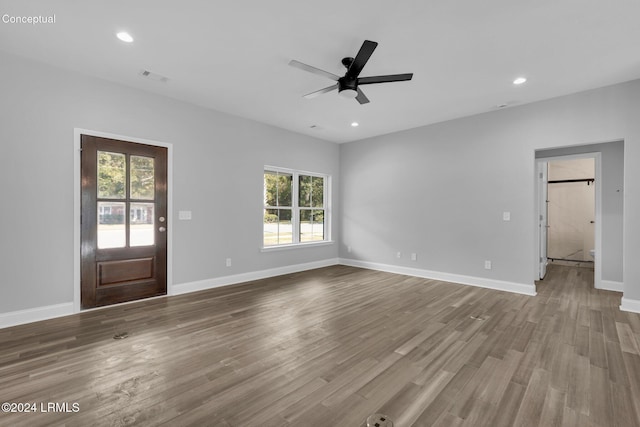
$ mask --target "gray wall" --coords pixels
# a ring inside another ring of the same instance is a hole
[[[540,150],[536,152],[536,157],[541,159],[554,157],[597,152],[601,153],[602,180],[600,184],[602,188],[602,279],[617,282],[623,282],[623,248],[624,172],[624,140],[600,144],[590,144],[574,147],[568,147],[556,149]]]
[[[623,277],[626,298],[640,300],[640,221],[640,182],[640,80],[519,107],[511,108],[338,146],[334,144],[140,91],[0,53],[0,130],[3,194],[0,216],[0,313],[73,301],[73,181],[73,128],[83,128],[174,144],[174,218],[179,210],[193,210],[193,221],[174,221],[173,271],[176,284],[338,257],[337,245],[264,253],[260,252],[261,230],[262,166],[266,164],[327,173],[333,176],[334,237],[341,241],[339,256],[458,274],[530,284],[535,276],[534,150],[624,140],[624,201]],[[616,281],[621,267],[613,266],[602,278]],[[502,222],[502,211],[511,211],[511,222]],[[484,259],[493,261],[493,270],[483,270]],[[225,257],[233,257],[233,268],[224,267]],[[418,261],[409,261],[410,252],[418,253]],[[396,251],[402,251],[402,260],[395,259]],[[610,215],[620,220],[619,212]]]
[[[334,144],[129,88],[0,53],[0,139],[2,146],[0,176],[3,197],[0,212],[0,268],[2,280],[0,287],[0,313],[73,301],[73,249],[74,127],[171,143],[174,148],[174,172],[173,283],[177,284],[333,258],[338,256],[337,244],[319,247],[261,253],[262,171],[265,164],[331,174],[333,179],[333,207],[338,207],[339,169],[339,147]],[[177,221],[177,210],[193,210],[193,221]],[[233,267],[224,267],[227,256],[233,258]],[[338,221],[334,221],[334,237],[338,232]]]
[[[640,223],[632,218],[640,218],[640,119],[640,80],[627,83],[442,123],[341,145],[341,257],[531,285],[536,275],[535,240],[537,236],[535,213],[535,150],[624,140],[624,168],[620,167],[620,151],[603,165],[615,175],[624,173],[624,272],[620,262],[619,249],[612,249],[603,280],[624,281],[624,297],[640,300]],[[619,247],[621,197],[607,191],[604,210],[610,228],[603,230],[619,240],[611,245]],[[511,222],[502,222],[502,211],[511,211]],[[492,260],[493,270],[484,270],[484,260]],[[416,262],[408,260],[410,252],[419,254]],[[403,252],[400,261],[395,256],[397,251]]]

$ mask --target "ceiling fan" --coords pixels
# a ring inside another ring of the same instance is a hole
[[[330,92],[337,89],[340,95],[349,98],[354,98],[361,104],[365,104],[370,102],[359,87],[361,85],[412,80],[413,73],[365,77],[359,77],[360,73],[378,45],[378,43],[370,40],[365,40],[355,58],[351,57],[344,57],[341,62],[347,69],[345,75],[341,77],[332,73],[322,70],[295,60],[290,60],[289,65],[312,73],[326,77],[337,82],[336,84],[304,95],[305,98],[312,98],[322,94]]]

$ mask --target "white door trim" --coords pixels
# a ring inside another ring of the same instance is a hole
[[[80,287],[81,283],[81,189],[81,135],[88,135],[156,146],[167,148],[167,229],[167,295],[171,295],[173,291],[172,253],[173,221],[173,144],[133,137],[79,128],[74,128],[74,230],[73,234],[74,240],[73,312],[77,313],[81,311]]]
[[[548,162],[537,162],[536,174],[538,197],[536,216],[538,217],[538,238],[539,246],[538,278],[543,279],[546,274],[546,267],[548,263],[547,251],[548,217],[547,201],[548,197],[548,190],[547,186],[548,176]]]
[[[597,289],[602,289],[602,225],[601,221],[602,217],[602,154],[598,152],[574,154],[569,155],[539,158],[536,159],[536,182],[537,184],[539,165],[541,163],[548,163],[554,161],[558,161],[587,158],[593,158],[595,165],[595,240],[594,245],[595,249],[594,272],[594,287]],[[536,271],[539,271],[540,236],[539,226],[538,228],[539,208],[542,202],[540,199],[541,195],[539,191],[536,191],[536,228],[537,232],[536,247]]]

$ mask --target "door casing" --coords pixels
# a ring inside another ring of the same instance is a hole
[[[74,313],[81,312],[81,134],[105,138],[120,140],[167,148],[167,153],[167,276],[167,296],[173,294],[173,256],[172,252],[173,228],[173,144],[135,137],[80,128],[74,128],[74,266],[73,287],[74,291],[73,300]],[[102,309],[109,306],[88,309],[90,310]],[[128,304],[136,301],[132,301],[120,304]],[[154,297],[159,299],[165,296]]]

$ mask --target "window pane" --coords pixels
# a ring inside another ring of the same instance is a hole
[[[153,200],[155,195],[154,166],[154,158],[138,156],[130,156],[130,172],[131,170],[130,196],[132,199]]]
[[[97,174],[98,194],[98,198],[121,199],[125,199],[126,177],[126,158],[124,154],[98,151],[98,169]]]
[[[300,210],[300,242],[320,241],[324,240],[324,210]]]
[[[278,209],[264,209],[263,234],[263,246],[278,245]]]
[[[279,173],[278,176],[277,187],[278,185],[278,201],[277,206],[283,206],[288,207],[292,206],[292,196],[293,176],[289,174],[283,174]]]
[[[323,201],[324,189],[324,177],[312,177],[312,183],[311,187],[312,191],[311,204],[310,206],[314,207],[318,207],[320,208],[324,207]]]
[[[265,209],[263,225],[263,242],[264,246],[293,243],[292,222],[291,223],[292,213],[291,209]]]
[[[279,220],[278,243],[283,244],[293,243],[293,227],[291,219],[292,219],[292,211],[289,209],[279,209]]]
[[[277,206],[277,174],[274,172],[264,172],[264,206]]]
[[[300,242],[305,242],[312,241],[312,237],[313,233],[312,230],[313,225],[312,224],[312,210],[300,210]]]
[[[313,210],[312,229],[312,241],[322,241],[325,239],[324,234],[324,210]]]
[[[98,218],[97,245],[99,249],[112,248],[118,248],[125,247],[126,243],[125,214],[125,203],[121,202],[98,202]]]
[[[312,183],[312,176],[299,175],[299,207],[311,207]]]
[[[154,244],[154,203],[131,203],[130,208],[130,247],[141,246],[148,246]]]
[[[293,175],[284,173],[265,171],[264,176],[264,190],[265,206],[274,206],[292,207]]]

